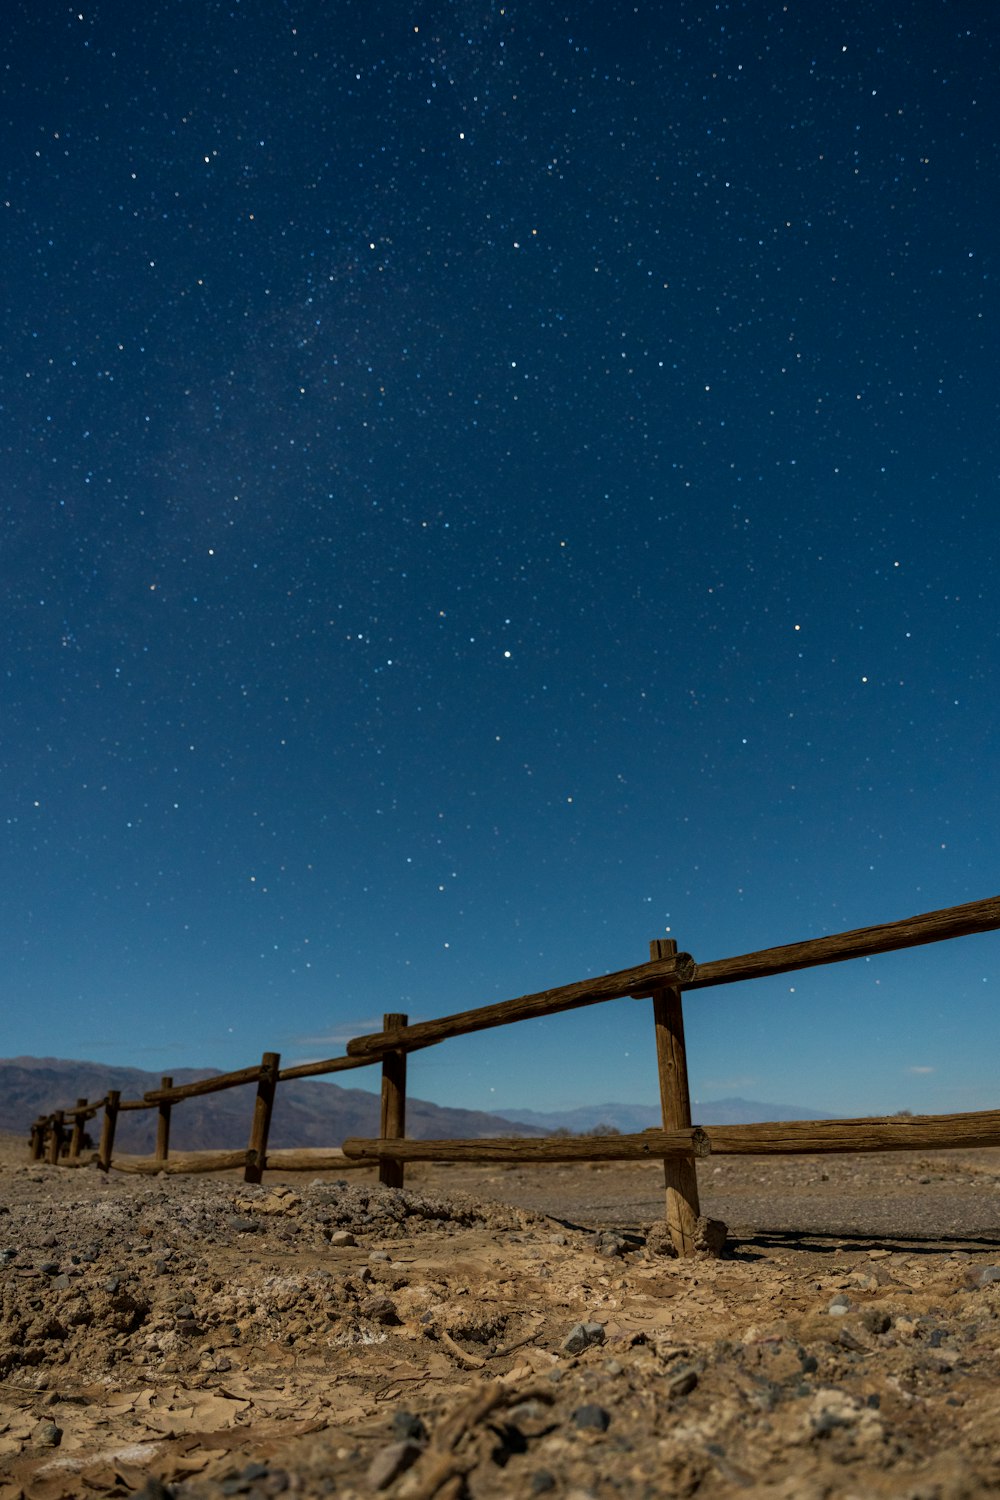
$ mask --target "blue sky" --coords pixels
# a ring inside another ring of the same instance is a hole
[[[6,15],[2,592],[8,648],[0,685],[4,1053],[88,1057],[158,1069],[323,1056],[391,1010],[423,1018],[631,965],[666,931],[701,961],[935,909],[997,891],[997,383],[997,36],[980,12],[937,2],[873,14],[857,5],[580,8],[463,3],[279,7],[126,6],[114,1],[53,19],[15,2]],[[998,943],[991,936],[689,998],[692,1095],[741,1095],[844,1113],[992,1107]],[[434,1049],[411,1060],[413,1089],[444,1104],[552,1107],[656,1096],[648,1003],[624,1002]]]

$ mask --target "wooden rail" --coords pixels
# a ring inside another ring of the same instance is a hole
[[[1000,1110],[951,1115],[770,1123],[735,1126],[692,1126],[682,1008],[682,993],[1000,929],[1000,896],[882,924],[700,964],[669,940],[653,940],[648,963],[410,1026],[405,1014],[386,1013],[382,1031],[350,1040],[345,1056],[280,1069],[278,1054],[265,1053],[260,1064],[174,1088],[170,1077],[139,1100],[123,1100],[114,1089],[98,1102],[79,1098],[73,1106],[39,1117],[31,1127],[31,1158],[133,1172],[243,1170],[247,1182],[260,1182],[264,1170],[337,1170],[377,1165],[382,1183],[402,1187],[407,1161],[453,1161],[537,1163],[655,1159],[663,1161],[666,1217],[677,1254],[693,1254],[699,1206],[695,1160],[708,1154],[805,1154],[1000,1146]],[[651,999],[663,1129],[626,1136],[544,1139],[525,1138],[437,1141],[405,1139],[407,1053],[470,1033],[625,997]],[[277,1084],[366,1066],[382,1060],[380,1137],[349,1139],[341,1151],[321,1149],[268,1150],[268,1133]],[[169,1143],[171,1108],[183,1100],[251,1083],[258,1085],[249,1142],[245,1150],[171,1153]],[[157,1153],[151,1158],[113,1157],[115,1126],[121,1111],[158,1109]],[[104,1109],[100,1147],[90,1157],[83,1154],[84,1124]]]
[[[347,1056],[374,1061],[390,1049],[401,1047],[410,1052],[462,1035],[524,1020],[544,1017],[609,1000],[630,996],[645,997],[656,987],[676,984],[685,976],[693,975],[696,967],[689,954],[677,954],[669,958],[462,1012],[451,1016],[407,1026],[394,1032],[391,1042],[384,1031],[351,1039],[347,1045]]]
[[[345,1156],[361,1164],[387,1161],[516,1162],[526,1165],[625,1160],[657,1160],[668,1157],[706,1156],[710,1151],[704,1131],[696,1129],[668,1132],[653,1130],[631,1135],[546,1138],[486,1138],[466,1140],[417,1140],[348,1138],[343,1145]]]
[[[693,989],[779,974],[809,967],[829,964],[1000,929],[1000,896],[934,911],[893,922],[758,951],[741,956],[695,965],[694,973],[680,982],[683,989]]]

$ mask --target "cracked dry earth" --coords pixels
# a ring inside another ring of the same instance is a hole
[[[704,1208],[732,1226],[722,1256],[677,1261],[662,1252],[660,1170],[653,1165],[522,1169],[410,1168],[405,1191],[382,1190],[367,1171],[245,1186],[235,1176],[150,1178],[26,1164],[20,1140],[0,1156],[0,1500],[142,1495],[145,1500],[221,1500],[221,1496],[556,1497],[752,1496],[950,1499],[1000,1493],[1000,1151],[853,1158],[719,1159],[699,1164]]]

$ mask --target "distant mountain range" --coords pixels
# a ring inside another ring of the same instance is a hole
[[[110,1089],[120,1089],[123,1099],[136,1099],[161,1086],[161,1074],[97,1063],[49,1058],[19,1057],[0,1061],[0,1128],[27,1136],[36,1117],[73,1105],[78,1098],[99,1099]],[[319,1080],[295,1080],[278,1085],[269,1139],[270,1147],[338,1147],[348,1136],[373,1137],[379,1133],[380,1100],[376,1094]],[[235,1149],[247,1145],[255,1097],[253,1084],[179,1102],[172,1110],[170,1141],[172,1150]],[[474,1138],[502,1135],[541,1136],[548,1128],[511,1121],[496,1113],[446,1108],[408,1096],[406,1103],[406,1134],[413,1139]],[[116,1129],[116,1148],[126,1153],[148,1154],[154,1150],[157,1110],[121,1113]],[[171,1075],[176,1086],[215,1076],[219,1070],[175,1069]],[[100,1115],[88,1127],[96,1142],[102,1121]]]
[[[55,1109],[71,1107],[78,1098],[99,1099],[114,1087],[127,1099],[136,1099],[160,1086],[161,1074],[99,1063],[51,1058],[19,1057],[0,1061],[0,1128],[27,1136],[34,1119]],[[659,1106],[609,1103],[563,1111],[538,1111],[514,1108],[486,1112],[443,1107],[408,1096],[406,1110],[406,1134],[414,1139],[479,1138],[501,1135],[542,1136],[561,1129],[580,1134],[603,1124],[627,1134],[661,1125]],[[336,1147],[348,1136],[374,1137],[379,1129],[379,1097],[371,1092],[318,1080],[298,1080],[278,1085],[270,1135],[271,1147]],[[247,1144],[255,1094],[253,1084],[179,1102],[171,1114],[171,1149],[235,1149]],[[830,1117],[806,1108],[731,1098],[693,1104],[692,1113],[696,1124],[730,1124]],[[154,1150],[157,1112],[153,1109],[120,1114],[115,1143],[122,1152],[145,1154]],[[177,1086],[215,1076],[218,1069],[176,1069],[171,1076]],[[100,1116],[90,1126],[95,1141],[100,1128]]]
[[[531,1125],[543,1131],[568,1130],[574,1133],[592,1131],[602,1123],[627,1134],[662,1125],[662,1115],[658,1105],[638,1105],[618,1103],[605,1103],[564,1111],[538,1111],[514,1108],[497,1111],[498,1115],[526,1126]],[[692,1106],[693,1123],[700,1125],[742,1124],[769,1121],[808,1120],[831,1118],[828,1114],[798,1106],[778,1105],[734,1097],[710,1101],[693,1101]]]

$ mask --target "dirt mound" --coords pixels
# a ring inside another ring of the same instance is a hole
[[[954,1226],[941,1221],[937,1240],[907,1243],[860,1235],[792,1240],[773,1225],[794,1218],[794,1196],[763,1230],[750,1224],[718,1257],[679,1261],[663,1255],[640,1208],[658,1197],[652,1168],[463,1174],[427,1169],[398,1192],[358,1178],[245,1186],[235,1179],[102,1177],[96,1170],[0,1166],[0,1500],[144,1494],[145,1499],[220,1500],[223,1495],[569,1497],[760,1494],[786,1497],[923,1496],[954,1500],[1000,1489],[1000,1248],[954,1238]],[[935,1159],[952,1204],[964,1181],[978,1182],[978,1201],[996,1189],[993,1154]],[[718,1202],[751,1207],[761,1172],[727,1167]],[[869,1169],[876,1184],[913,1166],[879,1158]],[[796,1162],[800,1190],[817,1194],[814,1166]],[[540,1211],[545,1196],[561,1217]]]

